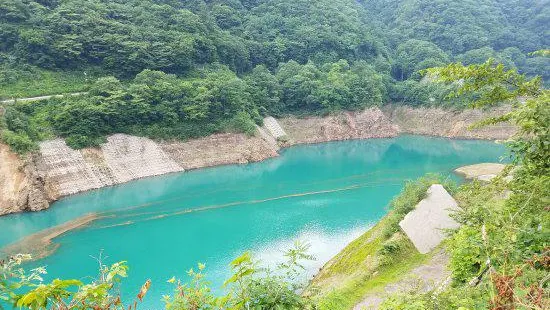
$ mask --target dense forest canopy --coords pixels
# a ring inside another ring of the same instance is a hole
[[[418,71],[456,61],[466,65],[480,63],[492,58],[529,76],[541,75],[546,82],[550,79],[550,58],[528,53],[550,46],[550,3],[546,0],[465,1],[387,0],[356,1],[352,0],[233,0],[229,1],[213,0],[5,0],[0,3],[0,97],[17,97],[48,93],[80,91],[104,86],[117,87],[78,98],[61,100],[54,108],[16,106],[6,116],[19,115],[16,119],[8,119],[3,135],[32,144],[37,138],[33,131],[44,132],[75,138],[75,146],[94,145],[103,134],[120,131],[159,137],[190,137],[225,130],[249,130],[266,115],[326,113],[342,109],[358,109],[391,101],[414,105],[434,104],[461,105],[465,102],[446,100],[450,87],[423,80]],[[71,109],[94,112],[94,116],[80,115],[59,125],[61,115],[72,116]],[[140,83],[140,76],[157,76],[150,83],[165,83],[168,87]],[[80,121],[97,126],[94,134],[81,128]],[[59,115],[57,109],[68,109]]]
[[[107,72],[120,76],[132,76],[145,69],[160,70],[181,75],[202,64],[221,62],[237,73],[249,72],[256,65],[263,64],[272,70],[281,62],[292,60],[302,63],[311,60],[318,63],[333,62],[340,59],[373,61],[381,56],[387,63],[393,63],[397,48],[411,39],[429,41],[451,58],[473,50],[487,48],[500,52],[510,48],[518,49],[524,54],[550,45],[550,37],[547,26],[550,22],[548,1],[441,0],[433,1],[414,0],[392,1],[383,0],[363,1],[342,0],[330,1],[282,0],[260,1],[140,0],[118,1],[95,0],[91,1],[63,0],[5,0],[0,5],[2,63],[26,63],[50,69],[78,68],[98,66]]]

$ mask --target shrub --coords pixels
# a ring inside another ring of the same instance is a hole
[[[249,284],[248,287],[250,299],[249,305],[250,309],[283,309],[294,310],[305,309],[308,301],[297,293],[291,283],[286,282],[275,276],[268,276],[252,280]]]
[[[406,238],[403,234],[399,233],[395,233],[391,238],[383,242],[380,249],[377,252],[380,258],[380,265],[388,265],[394,262],[396,257],[404,250],[405,246]]]
[[[168,282],[175,284],[174,296],[165,296],[166,309],[171,310],[204,309],[282,309],[294,310],[307,309],[310,305],[310,300],[298,293],[305,287],[298,282],[298,277],[303,268],[300,264],[301,261],[314,259],[306,253],[309,246],[298,242],[286,252],[287,262],[278,265],[274,273],[270,269],[258,268],[258,262],[254,261],[250,252],[246,252],[231,262],[232,275],[223,285],[229,289],[227,295],[220,297],[214,297],[207,282],[204,279],[203,271],[205,266],[199,263],[198,272],[192,269],[188,272],[191,282],[183,283],[172,278]]]
[[[105,137],[93,137],[82,135],[70,135],[65,139],[67,145],[74,149],[80,149],[88,147],[96,147],[100,145],[102,143],[106,142],[106,141]]]
[[[236,114],[233,118],[228,121],[226,126],[228,131],[241,132],[248,134],[246,135],[252,136],[256,133],[256,125],[254,121],[251,117],[247,112],[241,111]]]
[[[380,306],[379,310],[428,310],[451,309],[463,310],[478,309],[485,309],[487,306],[480,297],[485,291],[478,288],[465,287],[459,290],[449,289],[441,292],[436,289],[425,292],[420,288],[415,288],[408,292],[393,294],[386,298]]]
[[[447,249],[450,253],[450,267],[454,280],[463,283],[467,282],[473,277],[478,275],[480,268],[484,266],[484,261],[482,245],[483,243],[479,231],[471,227],[467,226],[459,230],[448,242]]]
[[[1,132],[1,137],[2,141],[8,145],[13,151],[19,154],[23,154],[34,151],[38,149],[38,145],[30,139],[26,133],[16,133],[12,131],[6,129]]]

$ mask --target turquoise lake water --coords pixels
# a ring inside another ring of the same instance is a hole
[[[50,275],[46,277],[81,278],[97,275],[97,263],[92,257],[102,252],[108,263],[126,260],[130,266],[129,277],[124,280],[122,296],[133,298],[147,278],[153,283],[145,301],[145,308],[161,306],[161,295],[172,293],[167,280],[173,276],[185,279],[185,271],[201,262],[207,264],[206,273],[214,288],[219,288],[228,274],[228,263],[247,249],[270,266],[281,260],[283,250],[288,249],[296,239],[308,242],[317,261],[307,264],[307,274],[311,275],[349,242],[364,232],[387,212],[386,205],[401,189],[405,181],[416,178],[430,172],[442,173],[458,180],[452,173],[452,169],[469,164],[499,161],[505,153],[504,146],[485,141],[457,140],[416,136],[401,136],[397,138],[339,142],[297,146],[284,150],[280,157],[253,164],[224,166],[150,178],[72,196],[59,201],[46,211],[0,217],[0,247],[16,241],[28,235],[82,216],[90,212],[98,212],[109,217],[95,221],[86,227],[69,232],[55,239],[60,246],[54,254],[28,266],[46,266]]]

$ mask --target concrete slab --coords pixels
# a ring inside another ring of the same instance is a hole
[[[455,220],[450,217],[450,214],[460,209],[457,203],[454,199],[445,189],[441,184],[434,184],[427,190],[427,197],[420,202],[413,211],[409,212],[399,224],[402,229],[413,243],[420,253],[425,254],[437,247],[446,236],[444,232],[445,229],[454,229],[460,226]]]
[[[267,117],[263,119],[264,126],[275,139],[278,139],[287,135],[286,133],[275,118],[271,117]]]
[[[455,170],[456,173],[463,176],[468,179],[478,179],[482,181],[489,181],[497,175],[501,173],[505,167],[505,164],[493,163],[482,163],[480,164],[470,165],[461,167]]]

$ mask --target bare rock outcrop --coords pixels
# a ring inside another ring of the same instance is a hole
[[[260,161],[269,158],[278,156],[277,147],[269,143],[260,137],[249,137],[243,134],[224,133],[212,135],[204,138],[196,139],[185,142],[178,141],[166,142],[162,142],[159,144],[163,151],[167,154],[177,163],[186,170],[219,165],[240,163],[241,164]]]
[[[393,137],[398,134],[398,130],[382,112],[379,108],[371,108],[361,111],[349,112],[323,117],[311,117],[303,118],[289,117],[278,120],[291,140],[291,144],[314,143],[342,140]]]
[[[475,179],[486,182],[489,182],[503,172],[506,166],[506,165],[498,163],[482,163],[460,167],[454,170],[457,174],[462,176],[468,179]],[[505,180],[511,180],[511,175],[505,177]]]
[[[35,156],[28,160],[25,166],[25,174],[27,181],[26,187],[19,193],[18,202],[18,207],[23,210],[34,211],[40,211],[48,208],[52,199],[46,186],[47,184],[44,175],[38,170],[36,165],[37,157]]]
[[[35,158],[31,156],[25,160],[21,159],[17,155],[10,151],[8,146],[0,143],[0,215],[24,211],[37,211],[45,209],[49,207],[49,201],[46,192],[44,178],[38,172],[34,160]]]
[[[25,189],[27,182],[25,174],[23,170],[24,164],[22,160],[17,155],[10,151],[9,146],[0,143],[0,215],[5,214],[22,211],[18,202],[20,193]]]
[[[491,139],[491,140],[506,139],[513,135],[518,130],[515,126],[505,123],[474,129],[468,128],[473,124],[490,117],[493,117],[502,115],[510,110],[510,106],[500,106],[487,111],[478,109],[468,109],[460,111],[456,111],[439,108],[412,107],[399,105],[389,105],[383,108],[384,114],[390,119],[392,123],[398,126],[400,132],[405,133],[456,138]]]

